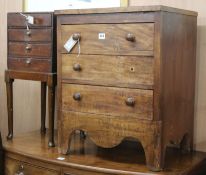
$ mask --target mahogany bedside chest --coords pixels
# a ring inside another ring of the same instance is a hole
[[[144,148],[146,159],[146,163],[150,170],[155,171],[161,170],[164,166],[164,159],[167,145],[177,146],[188,150],[192,149],[193,141],[193,129],[194,105],[196,49],[197,13],[195,12],[178,9],[162,6],[146,6],[144,7],[112,8],[108,9],[78,10],[56,11],[57,18],[58,64],[58,113],[59,123],[58,127],[59,137],[59,150],[64,154],[69,153],[72,134],[77,130],[86,131],[93,142],[102,147],[109,148],[117,146],[123,139],[131,138],[139,140]]]
[[[41,82],[41,132],[44,133],[46,132],[45,124],[46,108],[46,89],[48,85],[48,95],[49,127],[50,136],[49,143],[49,147],[54,146],[54,112],[56,77],[56,35],[55,33],[56,29],[55,25],[55,21],[53,13],[8,13],[8,70],[5,71],[5,78],[7,90],[8,119],[8,125],[9,130],[8,139],[12,139],[13,135],[13,87],[12,87],[14,79],[32,80]]]

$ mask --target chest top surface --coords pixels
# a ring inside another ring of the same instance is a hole
[[[167,12],[178,13],[187,15],[196,16],[198,15],[198,13],[194,11],[180,9],[166,6],[158,5],[155,5],[151,6],[137,6],[125,7],[107,8],[86,9],[82,9],[64,10],[56,10],[55,13],[57,15],[65,15],[69,14],[73,15],[78,14],[96,14],[113,13],[123,13],[140,12],[154,12],[163,11]]]

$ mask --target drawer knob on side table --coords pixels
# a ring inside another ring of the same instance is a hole
[[[26,64],[31,64],[31,59],[27,59],[26,62]]]
[[[81,99],[82,98],[80,93],[76,93],[73,95],[73,99],[77,101],[80,101]]]
[[[81,71],[81,65],[77,63],[78,64],[74,64],[73,66],[73,70],[76,71]]]
[[[81,36],[80,33],[74,33],[72,36],[73,40],[80,40]]]
[[[135,40],[135,35],[131,33],[128,33],[126,36],[126,40],[129,41],[134,42]]]
[[[128,97],[125,101],[126,105],[129,106],[133,107],[135,104],[135,99],[132,97]]]
[[[26,32],[26,34],[27,36],[31,36],[31,31],[30,30]]]
[[[32,47],[30,44],[28,44],[25,49],[28,51],[31,51]]]

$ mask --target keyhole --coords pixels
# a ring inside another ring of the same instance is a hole
[[[134,67],[131,67],[130,70],[132,72],[134,72]]]

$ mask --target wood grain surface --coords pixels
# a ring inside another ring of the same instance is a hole
[[[8,48],[9,56],[18,57],[30,57],[50,58],[52,55],[52,44],[50,43],[38,43],[40,44],[25,42],[26,43],[18,42],[9,42],[8,44]],[[27,51],[26,47],[30,47],[29,51],[28,49]]]
[[[34,18],[34,24],[31,25],[34,27],[48,27],[52,25],[52,15],[50,14],[41,14],[35,13],[37,14],[32,14],[32,15]],[[13,14],[8,16],[8,26],[9,26],[25,27],[26,28],[25,24],[26,22],[26,18],[20,14],[19,13]],[[29,13],[25,14],[28,15],[29,15]],[[22,6],[21,9],[22,11]]]
[[[82,85],[66,84],[62,84],[62,110],[85,112],[91,113],[102,114],[107,115],[122,116],[126,118],[138,118],[151,120],[153,115],[153,90],[146,90],[130,89],[122,88],[104,87],[94,86]],[[129,98],[134,98],[135,103],[134,106],[129,106],[124,102]],[[81,97],[80,101],[75,101],[72,96],[76,93],[80,93]]]
[[[197,50],[196,54],[197,58],[196,67],[196,77],[195,108],[195,112],[194,133],[194,147],[197,151],[198,150],[206,151],[206,129],[204,123],[206,123],[205,112],[206,114],[206,95],[205,91],[206,85],[205,81],[206,72],[206,68],[205,70],[206,64],[205,59],[206,55],[205,53],[206,47],[205,42],[206,44],[206,22],[205,20],[206,16],[206,12],[204,6],[206,1],[202,0],[193,1],[191,0],[182,1],[172,0],[137,0],[130,0],[129,5],[132,6],[154,5],[158,5],[160,4],[174,7],[178,8],[182,8],[190,10],[194,10],[198,12],[197,25],[198,23],[197,32]]]
[[[98,9],[86,9],[62,10],[58,10],[57,9],[56,14],[60,15],[69,14],[85,14],[96,13],[94,14],[103,13],[112,13],[116,12],[118,13],[135,12],[151,12],[162,11],[174,13],[178,13],[186,15],[197,16],[197,13],[193,11],[187,10],[183,10],[184,8],[181,9],[175,8],[170,7],[161,5],[161,3],[156,3],[155,5],[151,5],[152,3],[151,4],[147,4],[147,6],[146,7],[143,3],[142,7],[140,4],[138,7],[130,7],[132,6],[125,8],[126,7],[118,8],[110,8],[104,9],[106,8]],[[137,0],[133,0],[133,3],[133,4],[131,2],[132,0],[129,0],[129,5],[137,5],[139,3],[135,1]]]
[[[91,54],[114,55],[137,55],[141,54],[146,55],[152,55],[153,51],[154,33],[154,23],[140,23],[138,24],[100,24],[78,25],[62,25],[61,29],[62,37],[62,53],[68,53],[64,48],[64,46],[67,41],[72,35],[76,33],[80,33],[81,37],[80,42],[81,50],[81,54]],[[134,35],[135,39],[134,41],[128,41],[126,38],[127,34],[131,34]],[[72,49],[71,53],[78,53],[78,45]],[[105,33],[105,39],[99,39],[99,33]]]
[[[12,158],[8,158],[7,160],[6,158],[5,164],[7,165],[5,170],[6,174],[7,175],[11,175],[17,173],[19,170],[19,173],[22,172],[25,174],[34,175],[39,175],[37,174],[46,175],[58,175],[60,174],[56,171],[48,170],[50,169],[40,167],[25,163],[22,163],[22,161],[13,159]]]
[[[185,8],[190,10],[194,10],[199,12],[198,21],[197,59],[197,72],[196,95],[196,99],[195,112],[196,116],[195,121],[195,131],[194,136],[195,140],[195,149],[200,150],[206,150],[206,129],[204,123],[206,123],[205,115],[206,111],[206,96],[205,92],[206,84],[204,80],[206,75],[205,62],[204,63],[205,57],[206,27],[205,16],[206,18],[205,5],[205,0],[195,0],[197,1],[189,0],[185,1],[169,0],[151,0],[153,1],[145,0],[130,0],[130,5],[144,5],[161,4],[168,5],[179,8]],[[14,92],[15,98],[14,96],[15,116],[15,128],[16,133],[20,133],[25,132],[32,130],[38,129],[40,125],[40,119],[34,121],[33,118],[38,115],[40,115],[40,106],[36,105],[40,100],[40,84],[36,82],[32,82],[20,80],[17,80],[15,85]],[[22,11],[22,0],[11,0],[3,1],[5,0],[0,0],[0,18],[1,24],[0,32],[1,50],[0,54],[1,58],[0,61],[1,65],[0,70],[0,81],[2,93],[0,93],[0,97],[1,101],[6,101],[6,96],[4,78],[4,72],[7,66],[6,55],[6,39],[7,41],[6,32],[7,31],[6,24],[6,11]],[[0,122],[2,133],[3,139],[7,133],[7,112],[6,103],[0,103],[0,114],[1,112]],[[29,123],[29,125],[22,125],[21,120],[25,120],[25,123]],[[32,108],[26,108],[27,104],[31,104]],[[28,98],[23,99],[20,97],[27,95]],[[22,108],[25,111],[22,114]]]
[[[154,78],[154,61],[153,57],[141,57],[135,56],[131,57],[127,56],[119,56],[87,55],[81,55],[77,57],[73,54],[62,54],[62,79],[68,82],[75,82],[88,84],[105,85],[117,86],[128,87],[136,87],[134,88],[145,86],[143,87],[152,89]],[[80,70],[74,70],[75,65],[80,65]]]
[[[28,31],[25,29],[8,29],[8,40],[11,41],[23,41],[30,42],[28,41],[37,42],[42,42],[40,41],[47,42],[51,42],[51,41],[52,30],[50,29],[31,29]],[[29,33],[29,34],[26,33],[30,32]]]
[[[9,58],[8,61],[8,68],[12,70],[21,71],[38,72],[45,72],[50,73],[51,71],[51,59],[41,59],[21,58]]]
[[[41,136],[39,131],[36,132],[26,133],[15,137],[12,142],[4,141],[4,148],[6,151],[6,161],[10,163],[10,166],[6,165],[7,173],[4,175],[14,175],[19,169],[19,165],[25,165],[25,170],[28,174],[32,174],[34,172],[38,172],[44,175],[44,173],[47,175],[49,171],[52,175],[56,173],[63,175],[83,175],[81,174],[88,175],[204,175],[206,171],[205,165],[205,161],[206,156],[205,153],[199,152],[195,152],[187,154],[182,154],[175,148],[167,148],[165,168],[164,171],[155,173],[148,170],[145,164],[145,159],[144,152],[141,145],[137,141],[125,140],[117,147],[108,149],[97,147],[91,140],[89,135],[85,139],[81,139],[78,133],[72,135],[70,156],[64,156],[58,153],[57,147],[48,149],[47,145],[48,141],[48,136],[45,137]],[[66,160],[57,160],[58,157],[62,157]]]

